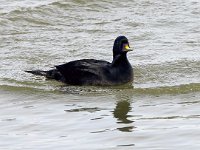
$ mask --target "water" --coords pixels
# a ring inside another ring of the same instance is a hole
[[[200,123],[200,76],[200,2],[196,0],[184,0],[180,1],[172,0],[150,1],[152,0],[126,1],[71,0],[67,1],[61,0],[30,1],[24,0],[6,1],[2,0],[0,6],[0,109],[0,149],[68,149],[72,150],[89,149],[93,150],[100,149],[110,150],[127,149],[199,149]],[[128,53],[129,61],[133,65],[135,77],[132,86],[126,85],[114,87],[83,87],[69,86],[25,73],[24,70],[39,69],[49,69],[55,65],[77,59],[88,58],[112,60],[112,48],[114,40],[118,35],[126,35],[135,51]]]

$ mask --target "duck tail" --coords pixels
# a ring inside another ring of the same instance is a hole
[[[43,76],[49,79],[54,79],[59,81],[63,81],[64,83],[64,79],[61,73],[56,69],[54,69],[47,71],[40,70],[36,70],[28,71],[30,70],[25,71],[25,72],[40,76]]]
[[[47,76],[48,71],[36,70],[27,70],[24,72],[30,73],[36,75],[43,76]]]

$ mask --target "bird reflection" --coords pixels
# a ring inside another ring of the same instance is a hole
[[[116,108],[115,108],[113,113],[115,118],[119,119],[118,120],[117,124],[118,123],[123,123],[128,124],[134,122],[128,119],[129,115],[128,117],[128,113],[131,109],[130,104],[128,101],[119,101],[116,106]]]
[[[119,101],[118,101],[115,108],[113,112],[114,117],[117,119],[117,123],[120,124],[126,124],[126,126],[124,127],[116,128],[120,131],[125,132],[132,132],[133,128],[136,128],[131,124],[135,121],[133,121],[127,118],[131,117],[131,116],[127,114],[131,111],[131,106],[129,100],[121,100]]]

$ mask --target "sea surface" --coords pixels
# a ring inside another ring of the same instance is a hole
[[[200,28],[200,0],[126,0],[119,1],[103,0],[36,0],[32,1],[26,0],[1,0],[0,7],[0,149],[5,150],[111,150],[141,150],[150,149],[165,150],[174,149],[200,150]],[[130,46],[135,50],[127,54],[134,69],[134,82],[128,85],[104,87],[92,86],[71,86],[26,73],[23,71],[38,69],[48,70],[57,65],[70,61],[85,58],[102,59],[112,62],[112,50],[114,39],[120,35],[125,35],[129,40]]]

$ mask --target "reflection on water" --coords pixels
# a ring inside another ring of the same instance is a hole
[[[116,106],[116,108],[115,108],[113,113],[114,117],[118,119],[118,122],[116,123],[122,123],[129,124],[133,122],[133,121],[126,119],[130,116],[127,115],[130,110],[131,110],[130,103],[127,101],[119,101]]]
[[[117,129],[123,132],[131,132],[134,127],[130,125],[128,127],[127,124],[128,124],[134,123],[133,122],[133,121],[128,119],[128,117],[131,117],[128,114],[128,113],[131,109],[130,104],[130,102],[126,101],[121,101],[117,102],[117,104],[113,112],[114,117],[117,119],[117,123],[124,124],[126,124],[126,126],[124,127],[119,128]]]
[[[118,127],[117,129],[122,132],[132,132],[135,127],[134,128],[133,123],[134,121],[129,118],[133,118],[134,117],[128,114],[129,113],[130,113],[132,109],[131,106],[132,99],[133,97],[133,93],[131,92],[119,91],[121,92],[117,92],[115,96],[117,101],[116,105],[113,112],[113,116],[117,119],[117,122],[115,122],[121,126],[122,125],[124,126],[122,127]],[[129,90],[132,89],[131,87]]]

